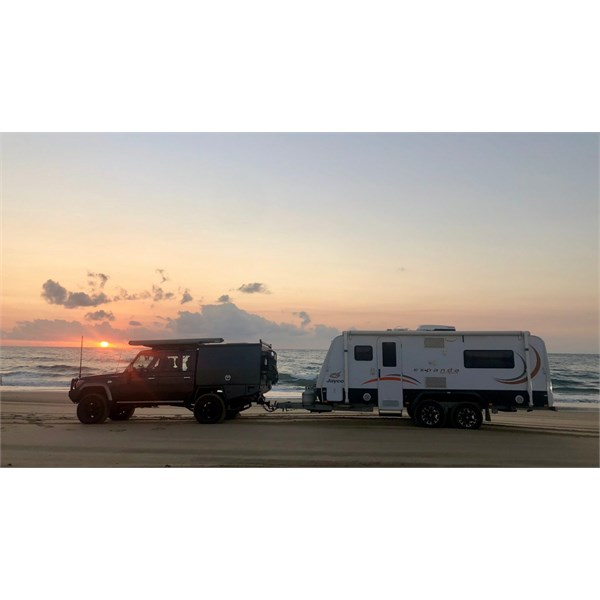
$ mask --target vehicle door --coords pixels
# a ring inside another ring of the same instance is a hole
[[[114,400],[120,403],[151,403],[156,401],[157,397],[157,376],[156,372],[160,365],[162,356],[158,352],[149,350],[142,352],[134,359],[125,372],[118,387],[112,390]]]
[[[403,389],[403,381],[401,365],[401,346],[398,341],[388,338],[378,338],[378,407],[380,411],[398,411],[402,409]]]
[[[162,402],[169,402],[178,403],[183,402],[191,398],[194,390],[194,369],[195,353],[190,350],[188,351],[166,351],[160,371],[158,373],[158,394]]]

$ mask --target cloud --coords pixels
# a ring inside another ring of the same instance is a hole
[[[88,271],[87,275],[88,277],[88,284],[94,291],[98,288],[103,289],[109,278],[110,277],[102,273],[93,273]]]
[[[161,278],[161,282],[160,283],[162,284],[169,280],[168,276],[166,275],[166,271],[163,269],[156,269],[156,273],[158,273],[159,274]]]
[[[127,290],[123,288],[119,288],[119,295],[114,297],[112,301],[129,300],[127,301],[143,300],[151,298],[150,292],[145,291],[138,293],[133,294],[129,294]]]
[[[227,341],[257,341],[261,338],[282,348],[316,348],[327,347],[332,338],[339,334],[339,330],[322,325],[317,325],[311,329],[286,323],[277,323],[255,314],[242,310],[232,303],[228,302],[216,305],[206,305],[198,312],[180,311],[178,317],[172,320],[166,327],[177,337],[197,336],[202,337],[223,337]]]
[[[103,320],[114,321],[115,318],[112,312],[107,312],[103,310],[99,310],[94,312],[85,314],[85,319],[93,321],[99,321]]]
[[[64,305],[67,308],[90,307],[94,307],[111,302],[110,298],[103,293],[91,296],[83,292],[74,292],[76,293],[69,292],[69,295]]]
[[[314,335],[315,339],[327,340],[331,341],[334,337],[339,336],[341,332],[339,329],[321,324],[314,325]]]
[[[228,303],[231,301],[231,297],[227,294],[223,294],[218,298],[217,302],[222,303]]]
[[[144,327],[137,321],[131,320],[127,329],[116,329],[107,321],[92,325],[75,321],[38,319],[33,321],[20,321],[11,329],[0,332],[3,339],[54,341],[75,341],[80,337],[113,341],[127,341],[132,339],[186,337],[221,337],[230,342],[256,342],[261,339],[273,344],[275,348],[327,348],[332,338],[340,333],[337,329],[320,324],[311,327],[271,321],[259,315],[243,311],[231,302],[203,306],[199,312],[180,311],[176,318],[161,317],[150,327]]]
[[[64,305],[67,299],[68,295],[66,288],[62,287],[59,283],[49,279],[43,284],[43,288],[42,297],[45,298],[48,303],[53,304]]]
[[[11,330],[3,331],[2,336],[3,338],[19,340],[30,340],[49,341],[71,339],[78,338],[86,333],[86,329],[79,321],[68,321],[60,319],[51,320],[43,319],[36,319],[32,321],[19,321]]]
[[[301,327],[303,328],[307,326],[307,325],[311,323],[311,319],[309,315],[304,311],[299,311],[301,312],[294,312],[293,314],[294,316],[298,316],[301,320]]]
[[[70,292],[56,281],[49,279],[43,285],[43,290],[41,295],[48,303],[53,304],[61,305],[68,309],[83,307],[93,307],[111,302],[111,300],[106,294],[102,293],[89,295],[83,292]]]
[[[248,294],[259,293],[263,293],[267,294],[270,293],[266,287],[265,284],[257,282],[252,283],[244,284],[238,288],[238,291]]]
[[[170,300],[174,297],[174,293],[170,292],[166,292],[160,287],[153,285],[152,288],[152,299],[156,302],[166,300]]]
[[[69,309],[83,307],[93,307],[112,302],[153,300],[153,302],[168,301],[175,299],[176,294],[166,290],[160,285],[152,285],[152,290],[130,293],[125,288],[117,287],[118,293],[113,292],[108,295],[103,291],[110,278],[107,274],[88,271],[87,275],[91,293],[69,291],[57,281],[49,279],[43,284],[41,296],[49,303],[62,306]],[[179,288],[180,297],[180,304],[186,304],[195,300],[189,288]],[[170,280],[162,268],[155,271],[161,275],[161,284]]]

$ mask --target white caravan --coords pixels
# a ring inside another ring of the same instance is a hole
[[[513,411],[519,408],[553,408],[553,398],[547,354],[543,340],[525,331],[456,331],[454,327],[427,325],[414,330],[348,331],[333,339],[316,382],[314,393],[303,396],[304,407],[310,410],[361,409],[377,408],[380,413],[401,414],[403,407],[420,426],[435,427],[450,424],[460,428],[477,428],[482,424],[484,410],[488,421],[490,412]]]

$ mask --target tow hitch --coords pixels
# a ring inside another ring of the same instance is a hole
[[[273,412],[278,409],[277,402],[275,400],[272,404],[270,400],[265,399],[264,395],[261,394],[257,401],[257,404],[262,405],[263,409],[267,412]]]

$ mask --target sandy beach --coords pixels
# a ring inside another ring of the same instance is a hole
[[[253,407],[234,420],[211,426],[199,425],[188,410],[177,408],[138,409],[130,422],[107,422],[98,426],[82,426],[65,391],[2,391],[1,414],[1,467],[599,467],[599,412],[595,406],[562,406],[557,410],[497,414],[477,432],[452,429],[429,430],[416,427],[408,417],[381,417],[375,414],[343,414],[313,415],[304,411],[266,413],[261,407]]]

